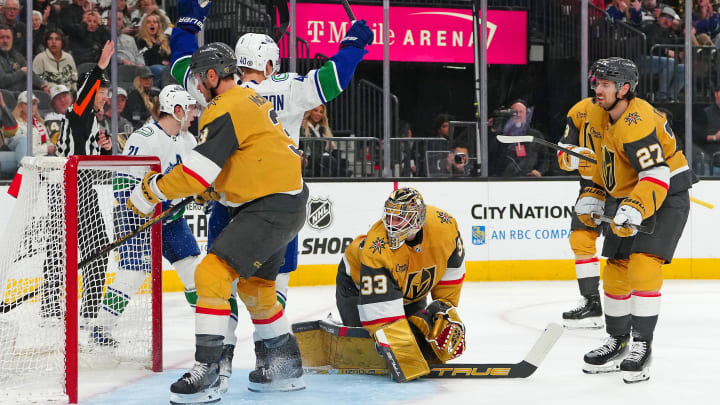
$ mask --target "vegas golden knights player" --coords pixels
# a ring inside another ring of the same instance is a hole
[[[649,378],[653,335],[659,314],[662,282],[662,265],[671,261],[689,214],[689,189],[697,179],[688,165],[682,151],[678,150],[675,137],[665,116],[645,101],[633,96],[639,75],[637,68],[632,61],[620,58],[600,59],[593,65],[590,78],[596,102],[605,111],[598,111],[605,130],[595,150],[600,159],[592,178],[594,185],[585,187],[574,209],[579,219],[588,226],[598,225],[591,213],[603,213],[606,199],[615,199],[618,205],[601,253],[609,259],[604,270],[605,313],[606,329],[609,336],[601,347],[586,353],[584,371],[588,373],[623,370],[623,380],[628,383],[643,381]],[[635,227],[641,224],[655,228],[652,233],[638,233]]]
[[[461,355],[465,348],[465,328],[456,310],[465,274],[463,245],[456,220],[449,214],[437,207],[426,206],[419,192],[411,188],[402,188],[392,192],[385,203],[383,219],[376,222],[366,235],[359,236],[349,245],[338,268],[336,284],[336,301],[344,326],[364,326],[375,339],[379,351],[388,363],[388,368],[397,382],[405,382],[429,373],[428,363],[433,364],[443,363]],[[428,306],[426,297],[431,294],[433,300]]]

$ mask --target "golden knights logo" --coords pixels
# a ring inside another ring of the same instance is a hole
[[[628,125],[628,126],[632,124],[636,124],[640,121],[642,121],[642,120],[637,112],[632,112],[627,115],[624,120]]]
[[[332,202],[327,198],[311,198],[307,204],[307,222],[310,227],[317,230],[321,230],[330,226],[333,220],[332,207]]]
[[[616,187],[615,168],[615,152],[603,146],[602,161],[603,166],[602,169],[602,176],[605,186],[607,190],[612,190]]]
[[[430,291],[433,286],[436,275],[436,266],[432,266],[427,268],[424,268],[420,271],[408,274],[408,279],[404,293],[404,298],[408,300],[413,301],[426,296]]]
[[[384,238],[377,237],[375,241],[374,240],[370,246],[371,251],[372,249],[372,253],[376,253],[381,254],[383,249],[386,247],[386,243],[384,239]]]
[[[448,213],[440,211],[436,211],[441,223],[452,223],[452,219],[450,215]]]

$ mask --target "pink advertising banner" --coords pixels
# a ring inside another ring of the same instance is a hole
[[[462,63],[473,63],[472,14],[470,9],[455,9],[401,7],[391,7],[390,12],[390,61]],[[311,56],[320,53],[331,56],[337,51],[339,42],[351,25],[341,4],[296,3],[297,35],[309,43]],[[488,64],[527,64],[526,27],[527,15],[525,11],[488,10]],[[383,60],[383,10],[381,6],[366,6],[358,5],[352,7],[357,19],[365,19],[375,34],[375,42],[368,48],[369,52],[365,59],[374,60]]]

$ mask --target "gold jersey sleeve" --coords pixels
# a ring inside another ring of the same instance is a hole
[[[215,190],[223,195],[229,204],[239,204],[277,193],[298,194],[302,189],[301,162],[297,147],[280,123],[271,103],[249,88],[236,86],[213,99],[204,111],[199,124],[199,143],[186,160],[161,179],[158,183],[168,199],[197,194],[214,183]]]
[[[601,143],[599,155],[601,161],[600,168],[595,174],[594,180],[603,184],[607,192],[615,198],[628,198],[640,206],[644,218],[651,216],[662,204],[667,194],[686,190],[693,184],[695,177],[689,168],[683,152],[678,149],[675,136],[664,114],[642,99],[635,98],[630,101],[626,110],[617,122],[610,124]]]
[[[599,142],[605,125],[603,118],[604,109],[596,104],[593,98],[585,98],[574,105],[568,112],[566,118],[566,128],[560,143],[588,148],[597,153],[596,146]]]

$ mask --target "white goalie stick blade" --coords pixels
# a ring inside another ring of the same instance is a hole
[[[536,143],[571,155],[594,164],[597,164],[596,160],[561,146],[543,139],[528,135],[520,136],[497,135],[496,137],[499,142],[508,144],[517,143]]]
[[[518,378],[526,378],[533,374],[563,333],[563,328],[558,324],[550,322],[523,360],[518,363],[453,363],[431,366],[430,373],[421,378],[469,378],[473,379]],[[351,328],[321,320],[294,324],[292,329],[294,333],[314,329],[322,329],[327,332],[336,334],[340,336],[361,337],[371,337],[363,328]],[[331,367],[304,367],[304,371],[310,374],[347,374],[370,375],[387,375],[390,371],[383,369],[348,368],[339,369]]]

